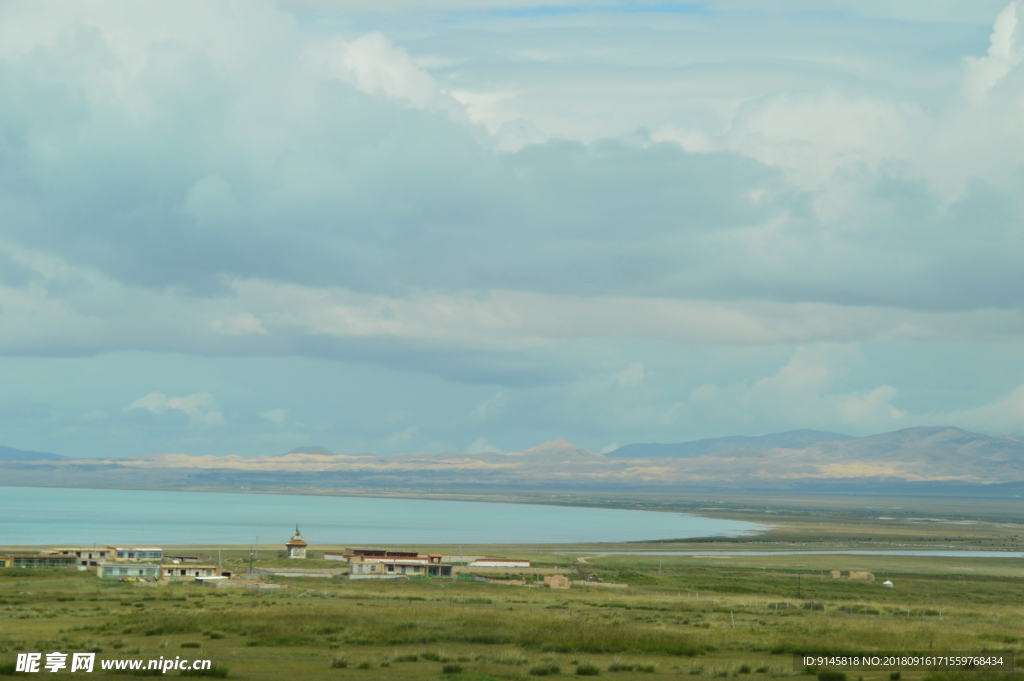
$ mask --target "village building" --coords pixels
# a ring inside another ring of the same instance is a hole
[[[118,560],[140,560],[159,561],[163,559],[163,549],[159,547],[127,546],[114,546],[109,547],[114,553],[114,557]]]
[[[97,574],[102,579],[117,579],[121,580],[132,579],[157,579],[160,575],[160,566],[156,564],[132,563],[101,563],[97,568]]]
[[[376,578],[381,579],[410,577],[415,576],[452,577],[452,566],[440,562],[440,556],[436,555],[436,560],[431,560],[432,557],[423,557],[412,559],[371,557],[367,559],[359,557],[350,560],[350,579],[365,579]]]
[[[350,562],[354,559],[360,559],[364,561],[374,561],[388,559],[423,560],[427,558],[414,551],[395,551],[384,549],[350,548],[346,547],[342,552],[324,552],[324,558],[328,560],[335,560],[345,562]],[[436,562],[441,562],[441,554],[430,554],[431,557],[436,556]]]
[[[72,555],[62,555],[52,552],[41,552],[37,553],[19,553],[0,555],[0,568],[70,568],[78,565],[78,559]]]
[[[291,538],[286,544],[287,557],[294,559],[305,559],[308,544],[304,540],[300,532],[298,525],[296,524],[295,534]]]
[[[112,549],[108,547],[61,547],[53,549],[53,553],[64,556],[72,556],[76,558],[80,566],[95,567],[101,562],[114,559],[114,553]]]
[[[220,576],[218,567],[213,565],[184,564],[173,564],[160,566],[160,576],[165,579],[178,580]]]
[[[543,580],[545,585],[549,588],[554,589],[570,589],[572,586],[572,582],[566,575],[554,574],[552,575],[546,575]]]
[[[521,568],[527,568],[531,567],[531,561],[526,559],[515,559],[495,557],[484,557],[474,560],[469,563],[469,567],[498,567]]]

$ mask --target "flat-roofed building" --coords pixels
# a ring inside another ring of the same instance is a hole
[[[115,557],[113,549],[106,547],[60,547],[53,549],[53,553],[66,556],[73,556],[77,559],[80,566],[96,567],[100,562],[106,562],[111,560]]]
[[[165,579],[178,580],[220,576],[218,567],[213,565],[206,565],[190,564],[186,565],[179,564],[175,565],[162,565],[160,568],[160,576]]]
[[[324,552],[324,558],[328,560],[336,560],[344,562],[350,562],[354,559],[359,559],[365,562],[369,562],[390,559],[419,560],[426,562],[440,562],[441,557],[438,553],[424,556],[415,551],[397,551],[386,549],[346,548],[341,552]],[[436,556],[436,560],[431,561],[430,558]]]
[[[61,555],[50,552],[42,552],[38,553],[16,553],[0,555],[0,568],[67,568],[77,566],[77,558],[71,555]]]
[[[145,546],[114,546],[108,547],[114,551],[114,557],[118,560],[154,560],[158,561],[163,559],[163,549],[159,547]]]
[[[350,579],[386,578],[399,578],[417,576],[452,577],[452,566],[427,560],[382,558],[371,557],[367,559],[356,559],[350,560]]]
[[[97,568],[97,573],[100,578],[105,579],[117,579],[121,580],[132,579],[157,579],[160,575],[160,565],[155,564],[133,563],[101,563]]]
[[[469,563],[469,567],[500,567],[523,568],[531,567],[531,561],[526,559],[514,559],[498,557],[483,557],[475,560]]]

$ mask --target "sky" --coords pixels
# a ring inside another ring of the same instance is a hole
[[[0,4],[0,445],[94,458],[166,453],[266,455],[314,444],[342,453],[510,451],[560,437],[600,452],[625,444],[814,428],[859,435],[921,425],[954,425],[991,434],[1024,435],[1024,0],[775,0],[315,0],[273,1],[7,0]]]

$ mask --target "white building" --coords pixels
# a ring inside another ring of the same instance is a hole
[[[175,580],[190,579],[205,577],[219,576],[219,569],[213,565],[204,565],[190,564],[186,565],[178,564],[176,565],[163,565],[160,570],[162,578]]]
[[[80,566],[87,566],[94,567],[98,566],[100,562],[108,561],[114,559],[114,553],[112,549],[108,547],[61,547],[53,549],[53,553],[65,556],[73,556],[77,558]]]
[[[159,547],[125,546],[121,547],[117,546],[108,547],[114,551],[116,559],[121,560],[163,560],[163,549]]]
[[[155,564],[149,564],[133,563],[129,564],[123,563],[101,563],[97,568],[97,573],[100,578],[105,579],[157,579],[160,574],[160,566]]]
[[[452,566],[438,562],[404,559],[374,558],[376,559],[364,560],[360,559],[350,560],[350,579],[370,579],[375,578],[382,579],[418,576],[452,577]]]
[[[520,568],[527,568],[531,567],[531,561],[524,559],[515,559],[491,557],[479,558],[469,563],[469,567],[497,567]]]

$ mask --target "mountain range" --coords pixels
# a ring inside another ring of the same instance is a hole
[[[852,436],[822,431],[802,429],[757,436],[732,436],[668,444],[646,443],[625,445],[609,453],[613,457],[639,458],[689,457],[736,449],[799,448],[823,442],[830,442],[854,439]]]
[[[27,450],[22,450],[10,447],[0,446],[0,461],[30,461],[59,460],[65,458],[60,455],[52,453]]]
[[[161,454],[118,459],[69,459],[37,458],[15,461],[0,457],[0,473],[9,484],[65,484],[77,486],[188,486],[264,488],[438,488],[475,487],[635,489],[707,488],[740,490],[745,489],[898,491],[909,489],[956,489],[1019,494],[1024,492],[1024,441],[1009,437],[995,437],[951,427],[921,427],[862,437],[804,429],[760,436],[739,436],[666,444],[628,444],[606,454],[596,453],[564,440],[554,440],[523,450],[510,452],[373,455],[336,454],[322,447],[304,446],[283,454],[262,456]]]

